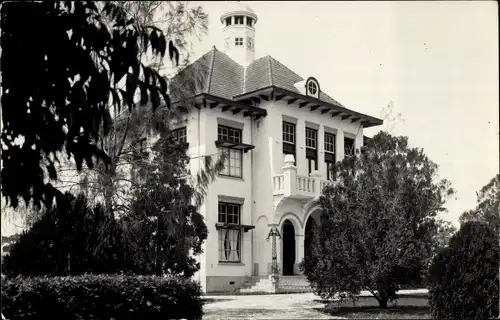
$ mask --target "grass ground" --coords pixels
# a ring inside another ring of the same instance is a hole
[[[332,316],[341,317],[351,319],[431,319],[430,311],[426,294],[408,294],[406,295],[401,295],[395,303],[391,305],[386,309],[379,309],[377,300],[372,297],[361,297],[353,305],[353,301],[347,301],[340,304],[337,302],[331,302],[324,307],[317,310]]]

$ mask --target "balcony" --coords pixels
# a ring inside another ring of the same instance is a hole
[[[308,199],[320,196],[322,190],[330,181],[321,180],[320,175],[317,171],[312,173],[310,177],[297,175],[297,169],[293,164],[294,160],[292,155],[287,155],[285,159],[285,165],[283,168],[283,174],[280,174],[273,176],[273,195],[288,197],[299,199]]]

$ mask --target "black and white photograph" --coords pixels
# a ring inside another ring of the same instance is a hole
[[[498,1],[9,1],[0,2],[1,256],[1,320],[61,319],[76,320],[182,319],[189,320],[248,319],[500,319],[500,239],[499,30]]]

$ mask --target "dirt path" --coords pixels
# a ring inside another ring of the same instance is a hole
[[[215,299],[208,303],[204,307],[205,314],[203,319],[209,320],[222,319],[339,319],[314,310],[314,308],[322,308],[324,304],[314,301],[318,298],[311,293],[304,294],[259,295],[237,296],[225,296],[205,297],[208,299]]]

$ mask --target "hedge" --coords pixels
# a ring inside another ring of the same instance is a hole
[[[2,313],[8,320],[25,319],[100,319],[112,319],[116,320],[125,319],[202,319],[202,302],[200,298],[201,292],[199,285],[191,280],[173,277],[102,275],[84,275],[73,277],[22,277],[2,279]]]

